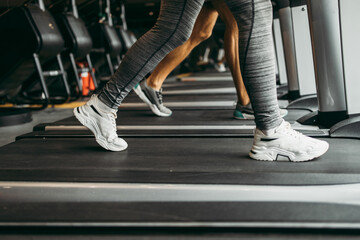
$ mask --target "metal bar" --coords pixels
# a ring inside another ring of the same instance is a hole
[[[313,1],[307,0],[310,20],[310,25],[313,47],[316,77],[316,81],[318,92],[319,108],[320,112],[324,112],[347,111],[344,81],[343,58],[341,40],[341,35],[339,9],[339,4],[338,0],[319,0]]]
[[[62,74],[62,72],[58,70],[53,70],[49,71],[45,71],[44,70],[43,75],[47,77],[49,76],[53,77],[54,76],[58,76]]]
[[[62,71],[62,75],[61,79],[62,78],[66,93],[67,97],[68,98],[64,101],[67,102],[70,100],[71,94],[71,93],[67,78],[67,74],[64,68],[62,63],[61,56],[60,54],[57,54],[57,60],[61,73]]]
[[[284,53],[282,35],[281,36],[280,20],[278,19],[274,19],[273,29],[273,33],[274,37],[276,54],[278,62],[278,67],[280,82],[281,85],[287,84],[288,82],[286,68],[285,58]]]
[[[72,7],[72,11],[75,18],[79,18],[79,16],[76,4],[76,0],[71,0]]]
[[[106,0],[106,6],[105,11],[107,15],[108,21],[109,26],[113,26],[113,23],[111,11],[111,5],[110,0]]]
[[[80,79],[78,72],[78,67],[77,69],[75,58],[73,53],[70,53],[69,55],[73,69],[77,83],[78,87],[79,87],[79,91],[83,90],[82,89],[82,81]]]
[[[294,37],[294,32],[292,20],[292,14],[290,6],[279,9],[279,15],[283,41],[284,45],[285,61],[287,71],[288,85],[289,91],[298,92],[299,90],[298,75],[297,70],[296,55]]]
[[[121,58],[118,54],[116,57],[118,65],[119,67],[121,63]]]
[[[39,8],[43,11],[45,11],[45,5],[43,0],[38,0],[39,6]]]
[[[107,61],[108,65],[111,75],[115,74],[114,73],[114,67],[112,62],[111,57],[109,53],[107,53],[106,56]]]
[[[49,100],[49,94],[48,90],[44,76],[41,65],[39,58],[39,56],[35,53],[34,52],[33,56],[35,63],[37,71],[39,76],[40,82],[44,95],[46,101],[48,102]]]
[[[117,126],[117,130],[155,130],[153,131],[162,130],[253,130],[255,127],[255,122],[254,125],[236,125],[232,126],[226,125],[209,125],[205,126],[201,125],[125,125]],[[69,126],[62,125],[58,126],[46,126],[45,129],[46,131],[57,130],[87,130],[87,128],[81,125],[75,126]],[[293,126],[294,130],[299,130],[318,131],[326,135],[326,131],[315,126],[307,126],[295,124]]]
[[[285,202],[308,203],[319,203],[349,205],[360,206],[360,184],[322,185],[301,186],[235,185],[221,184],[217,185],[203,184],[157,184],[117,183],[86,183],[30,182],[0,182],[0,194],[6,196],[7,201],[16,202],[67,202],[75,200],[78,202],[180,202]]]
[[[94,68],[93,67],[91,59],[90,54],[87,54],[86,57],[86,59],[88,63],[89,69],[89,73],[91,74],[95,88],[98,88],[98,85],[96,77],[94,72],[93,71]]]
[[[127,30],[127,24],[125,14],[125,6],[123,2],[121,4],[121,12],[120,17],[122,21],[122,26],[125,31]]]

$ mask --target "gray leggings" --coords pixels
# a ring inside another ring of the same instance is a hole
[[[279,111],[277,99],[275,76],[275,58],[273,46],[272,29],[272,6],[270,0],[225,0],[236,19],[239,29],[239,45],[241,69],[245,85],[249,94],[254,111],[256,124],[259,129],[266,130],[279,126],[282,120],[279,115]],[[204,0],[162,0],[159,17],[154,27],[141,37],[128,52],[114,75],[112,77],[99,94],[100,100],[113,109],[117,109],[123,100],[136,84],[155,68],[160,61],[172,50],[186,41],[190,36],[197,16],[203,4]]]

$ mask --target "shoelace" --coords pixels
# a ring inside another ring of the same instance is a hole
[[[117,128],[116,121],[117,117],[117,113],[115,112],[110,112],[112,113],[108,113],[110,114],[111,124],[114,131],[113,130],[111,135],[110,135],[108,140],[112,141],[117,138],[118,138],[118,135],[116,134]]]
[[[159,91],[155,91],[156,94],[160,104],[164,103],[163,102],[162,91],[162,87]]]
[[[303,135],[303,134],[293,129],[292,128],[290,124],[291,123],[286,122],[285,125],[286,126],[282,129],[287,133],[285,134],[288,134],[298,139],[300,139]]]

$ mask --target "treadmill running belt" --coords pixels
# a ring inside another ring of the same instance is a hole
[[[202,126],[211,125],[224,125],[222,126],[230,125],[232,126],[255,125],[254,120],[246,120],[248,119],[238,120],[233,118],[233,110],[178,110],[174,111],[171,117],[157,117],[150,111],[130,111],[122,110],[118,111],[118,117],[116,121],[118,126],[125,125],[198,125]],[[289,113],[284,119],[292,123],[299,118],[310,112],[306,110],[297,110],[293,109],[288,111]],[[59,126],[57,125],[77,126],[81,125],[75,117],[71,117],[54,123],[44,124],[47,126]],[[42,128],[35,128],[38,130]]]
[[[148,227],[160,226],[175,227],[211,227],[295,227],[329,228],[358,226],[360,220],[360,206],[319,203],[275,202],[266,203],[262,202],[139,202],[77,202],[76,198],[71,202],[42,202],[40,197],[40,202],[0,202],[0,226],[45,226],[75,226],[93,226],[133,227],[137,226]]]
[[[103,150],[93,139],[80,138],[52,139],[23,139],[0,148],[0,181],[54,181],[77,182],[111,182],[134,183],[161,183],[226,184],[295,185],[309,185],[355,183],[360,183],[359,140],[351,139],[324,139],[330,143],[330,150],[323,156],[317,160],[304,163],[274,162],[253,161],[247,156],[252,144],[252,138],[176,138],[125,138],[129,144],[129,148],[122,152],[111,152]]]
[[[196,94],[192,95],[167,95],[163,96],[164,105],[166,106],[166,103],[173,102],[191,102],[210,101],[232,101],[236,102],[237,100],[236,94],[215,94],[207,95],[199,94]],[[123,103],[143,103],[143,101],[135,94],[130,94],[124,99]]]
[[[196,82],[198,81],[190,82],[182,82],[178,81],[174,82],[166,82],[166,80],[164,84],[163,85],[163,89],[165,93],[168,90],[186,90],[205,89],[210,89],[227,88],[231,87],[235,89],[234,83],[231,81],[204,81]]]

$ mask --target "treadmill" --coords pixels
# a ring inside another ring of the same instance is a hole
[[[306,3],[306,0],[275,0],[278,9],[279,23],[275,20],[274,25],[274,30],[278,57],[280,60],[280,70],[282,66],[281,63],[282,58],[281,47],[283,47],[286,70],[288,93],[282,96],[281,98],[290,100],[290,104],[286,107],[289,109],[308,109],[312,111],[317,111],[318,109],[316,91],[314,65],[311,39],[308,21],[308,15]],[[279,40],[279,31],[281,31],[281,35],[282,41]],[[283,80],[284,78],[284,74],[282,74]],[[281,46],[281,41],[284,45]]]
[[[199,237],[240,237],[259,237],[258,233],[267,234],[264,239],[292,237],[294,233],[303,234],[305,239],[319,235],[341,237],[348,235],[358,237],[360,225],[359,189],[360,169],[358,138],[323,138],[330,143],[330,150],[317,160],[299,164],[284,162],[263,162],[250,160],[247,154],[252,143],[252,138],[236,137],[141,137],[125,137],[130,147],[124,152],[111,152],[103,150],[92,138],[23,138],[0,149],[0,194],[7,197],[1,199],[0,226],[22,231],[34,227],[40,231],[66,230],[60,234],[74,235],[76,230],[90,229],[89,233],[101,234],[103,229],[106,234],[135,234],[131,230],[138,231],[138,235],[148,234],[155,239],[158,233],[166,239],[175,239],[181,234]],[[318,0],[309,2],[311,11],[316,11],[316,16],[325,15],[321,19],[326,26],[328,19],[339,19],[338,3],[343,11],[349,7],[344,0]],[[332,11],[327,8],[315,8],[320,5],[331,7]],[[319,113],[324,110],[319,103]],[[346,15],[351,18],[358,15]]]
[[[169,117],[157,117],[152,113],[147,105],[141,101],[137,95],[133,94],[127,97],[119,109],[118,113],[117,124],[120,136],[127,136],[135,134],[138,136],[146,136],[155,134],[159,136],[196,136],[200,135],[205,136],[245,136],[252,137],[255,125],[254,119],[244,119],[240,120],[232,118],[235,105],[236,94],[222,93],[220,94],[215,91],[210,91],[213,85],[208,85],[194,85],[203,87],[202,89],[198,88],[190,93],[181,95],[175,94],[166,95],[164,90],[165,105],[173,109],[173,114]],[[75,117],[71,117],[52,123],[46,123],[35,126],[34,131],[40,131],[34,136],[33,134],[21,136],[18,138],[29,137],[41,137],[44,135],[69,136],[78,135],[92,137],[91,132],[81,125]],[[319,128],[315,126],[302,126],[295,121],[312,111],[300,109],[290,109],[285,119],[291,123],[297,129],[308,135],[315,136],[328,136],[328,130]],[[188,91],[183,89],[185,89],[186,85],[181,85],[171,88],[173,92]],[[143,108],[130,107],[126,104],[139,104]],[[201,91],[208,92],[207,94],[196,94]],[[227,106],[222,104],[227,102],[225,100],[229,102]],[[191,83],[188,87],[192,87]]]

